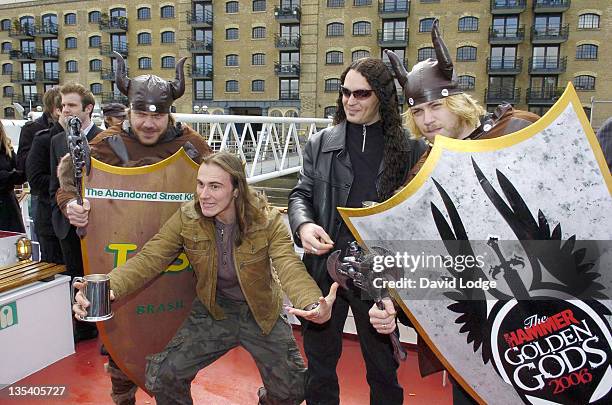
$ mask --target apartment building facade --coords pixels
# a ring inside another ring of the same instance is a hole
[[[385,58],[383,49],[393,49],[403,60],[408,70],[418,61],[434,56],[429,33],[433,20],[439,17],[447,45],[454,57],[460,85],[490,110],[504,100],[539,114],[546,113],[570,80],[574,83],[583,105],[588,111],[592,100],[612,100],[612,51],[612,2],[597,0],[251,0],[179,0],[175,1],[45,0],[34,1],[0,0],[0,80],[2,89],[0,117],[15,117],[14,102],[28,109],[40,105],[43,92],[52,85],[75,81],[88,86],[101,104],[112,101],[127,102],[114,85],[115,51],[121,53],[127,61],[130,76],[155,74],[168,79],[174,77],[175,63],[182,57],[189,58],[186,65],[187,91],[176,103],[176,111],[275,116],[333,116],[338,95],[340,73],[355,59],[366,56]]]

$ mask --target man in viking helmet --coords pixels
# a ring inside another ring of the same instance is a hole
[[[176,65],[176,80],[169,82],[155,75],[144,75],[131,79],[126,74],[125,62],[121,55],[115,52],[117,60],[116,79],[117,88],[129,99],[129,111],[128,116],[121,125],[116,125],[104,131],[90,141],[91,156],[105,163],[116,166],[131,167],[149,165],[170,157],[181,148],[185,148],[189,156],[199,164],[202,158],[213,152],[202,136],[189,127],[176,123],[170,112],[173,102],[184,94],[185,82],[183,68],[186,58],[182,58]],[[59,206],[71,224],[77,227],[85,227],[88,222],[90,203],[84,198],[82,207],[76,203],[76,189],[74,185],[72,162],[68,154],[62,160],[58,169],[60,184],[56,197]],[[117,404],[126,405],[135,404],[135,394],[137,387],[119,368],[109,356],[109,372],[112,383],[112,399]]]
[[[473,140],[495,138],[518,131],[536,121],[540,117],[529,112],[516,110],[507,102],[498,106],[493,113],[487,114],[477,101],[460,89],[452,59],[439,31],[439,20],[434,20],[431,33],[436,59],[429,58],[414,65],[411,71],[407,72],[398,56],[390,50],[384,50],[389,58],[396,77],[403,89],[408,108],[404,116],[406,125],[414,138],[424,138],[430,146],[408,173],[405,184],[414,178],[428,157],[436,135],[458,139]],[[424,341],[418,338],[419,366],[422,377],[444,369],[442,365]],[[453,399],[455,404],[466,404],[475,403],[459,385],[453,381]],[[385,319],[386,313],[374,307],[370,310],[371,323],[378,332],[384,334],[389,332],[380,326],[380,319]]]
[[[527,111],[516,110],[508,103],[502,103],[490,114],[473,98],[460,88],[451,56],[440,34],[439,27],[439,20],[435,19],[431,33],[436,59],[429,58],[414,65],[411,71],[407,72],[398,56],[390,50],[384,50],[389,58],[396,77],[403,89],[408,108],[404,116],[406,125],[414,138],[425,138],[431,147],[436,135],[459,139],[490,139],[515,132],[534,122],[540,117]],[[412,168],[405,183],[414,177],[423,164],[429,153],[430,147],[424,154],[416,166]]]

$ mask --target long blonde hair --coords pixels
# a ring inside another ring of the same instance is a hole
[[[2,147],[7,156],[10,158],[12,154],[12,146],[10,137],[7,135],[4,129],[2,122],[0,120],[0,147]]]
[[[474,128],[478,127],[480,123],[480,118],[486,114],[486,110],[476,102],[477,101],[468,94],[462,93],[453,95],[440,99],[440,100],[445,107],[454,114],[458,116],[460,125],[466,126]],[[422,138],[423,136],[415,121],[410,108],[409,107],[403,115],[404,123],[409,130],[413,138]]]

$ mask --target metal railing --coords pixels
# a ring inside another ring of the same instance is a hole
[[[554,41],[559,41],[563,42],[567,40],[569,36],[569,24],[563,26],[547,25],[533,25],[531,28],[531,34],[532,42],[539,41],[549,42]]]
[[[186,16],[187,24],[194,25],[209,25],[209,26],[213,24],[213,15],[212,11],[206,10],[201,12],[197,12],[187,11]]]
[[[275,44],[277,48],[281,48],[286,49],[288,48],[299,49],[300,45],[301,37],[299,34],[289,35],[281,35],[275,34]]]
[[[405,14],[406,16],[409,14],[410,4],[409,0],[380,0],[378,4],[378,10],[379,14],[384,14],[382,15],[391,14]]]
[[[549,57],[544,56],[540,57],[529,57],[529,73],[542,73],[557,74],[562,73],[566,71],[567,63],[567,56],[559,57]]]
[[[99,26],[100,30],[107,32],[124,32],[128,30],[128,21],[127,17],[111,17],[107,19],[100,19]]]
[[[517,74],[521,72],[523,63],[523,58],[521,57],[510,58],[506,57],[488,57],[487,60],[487,73],[498,73]]]
[[[499,28],[491,27],[489,29],[489,43],[510,43],[523,42],[525,35],[525,29],[524,25],[516,27],[504,27],[500,29]]]
[[[208,143],[215,151],[225,150],[239,155],[246,164],[247,175],[249,183],[254,183],[264,180],[298,172],[301,168],[303,156],[302,149],[307,139],[321,128],[331,125],[331,119],[315,118],[301,118],[225,115],[195,114],[180,114],[174,114],[176,121],[188,124],[206,138]]]
[[[300,74],[300,63],[282,62],[275,62],[274,67],[275,72],[277,76],[294,77],[298,77]]]

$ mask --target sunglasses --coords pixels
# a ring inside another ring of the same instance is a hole
[[[368,98],[372,95],[373,91],[374,90],[368,90],[364,89],[356,90],[352,91],[343,86],[340,86],[340,91],[344,97],[349,98],[351,97],[351,95],[357,100],[363,100]]]

